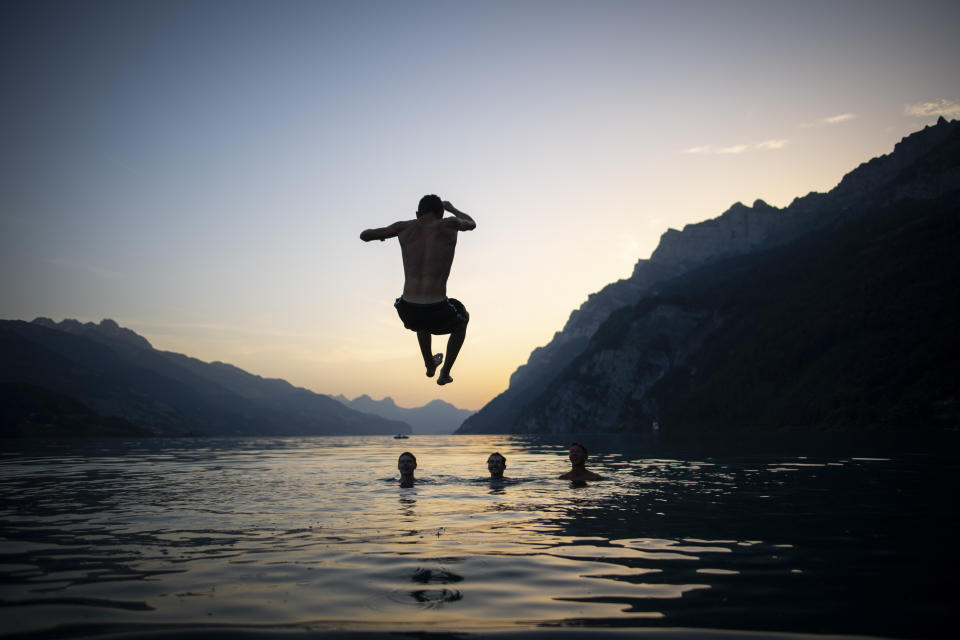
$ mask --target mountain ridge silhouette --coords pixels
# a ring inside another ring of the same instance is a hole
[[[136,427],[131,432],[170,436],[213,436],[391,434],[411,432],[409,424],[355,411],[327,396],[294,386],[284,380],[264,378],[222,362],[207,363],[186,355],[154,349],[143,337],[107,318],[98,324],[65,320],[60,323],[41,317],[32,322],[0,320],[0,385],[29,385],[39,393],[52,393],[80,404],[95,416],[123,421]],[[12,435],[31,435],[29,415],[7,415],[3,432]],[[78,427],[77,435],[83,435],[82,423],[71,421]]]
[[[655,295],[676,279],[729,259],[757,254],[788,246],[806,235],[820,231],[835,230],[871,214],[910,201],[933,203],[960,188],[960,122],[943,119],[902,139],[891,153],[866,161],[844,176],[838,185],[827,193],[812,193],[794,199],[788,207],[779,210],[758,199],[751,208],[737,202],[716,218],[685,226],[682,231],[668,229],[650,258],[639,260],[629,278],[614,282],[588,297],[547,345],[534,349],[526,363],[513,372],[508,388],[464,422],[458,433],[497,433],[547,428],[530,424],[535,408],[549,401],[548,389],[583,354],[598,331],[618,310],[630,308]],[[623,425],[607,425],[614,430]]]

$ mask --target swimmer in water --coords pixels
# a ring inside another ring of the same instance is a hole
[[[569,457],[572,467],[570,471],[559,476],[559,479],[563,479],[576,481],[597,480],[602,480],[601,476],[586,469],[585,464],[588,457],[587,449],[581,444],[577,442],[573,442],[570,446],[569,453]]]
[[[490,474],[490,479],[497,480],[502,480],[506,465],[506,458],[498,452],[494,452],[488,457],[487,464],[488,470]]]
[[[417,467],[416,457],[411,452],[403,452],[398,459],[398,469],[400,473],[400,487],[412,487],[415,481],[414,471]]]

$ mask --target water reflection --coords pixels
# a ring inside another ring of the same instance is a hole
[[[407,521],[412,521],[416,518],[416,514],[414,508],[416,504],[416,496],[415,492],[410,492],[404,491],[398,496],[401,516]]]
[[[505,495],[508,483],[501,479],[502,480],[490,480],[488,484],[489,490],[489,495],[496,496],[501,496]]]
[[[408,595],[418,604],[428,608],[433,608],[441,606],[445,603],[454,602],[463,598],[462,594],[459,590],[451,588],[420,588],[409,592]],[[420,585],[444,585],[453,584],[463,581],[463,577],[445,569],[440,567],[433,569],[418,568],[411,577],[412,581]]]
[[[588,558],[631,569],[656,568],[656,575],[640,578],[615,572],[591,577],[664,587],[662,594],[602,595],[599,599],[630,605],[624,612],[659,611],[673,624],[696,626],[705,622],[722,627],[773,628],[813,631],[865,632],[864,619],[876,619],[878,602],[887,608],[883,624],[866,625],[872,632],[916,636],[919,626],[932,630],[933,622],[924,609],[952,592],[935,587],[943,578],[955,582],[957,563],[937,566],[929,573],[911,570],[902,560],[906,557],[921,558],[944,543],[935,497],[956,484],[956,461],[927,451],[928,461],[874,457],[837,458],[746,456],[691,458],[640,458],[625,464],[613,453],[604,469],[615,469],[616,492],[607,492],[596,482],[590,501],[572,500],[542,524],[542,531],[573,538],[549,551],[564,558]],[[922,584],[911,599],[915,614],[906,613],[900,586],[905,579]],[[648,598],[675,599],[664,603],[649,603]]]
[[[82,449],[58,445],[0,456],[0,595],[5,631],[38,631],[96,614],[103,624],[216,623],[262,625],[370,618],[449,629],[501,619],[510,624],[648,625],[923,636],[950,606],[958,575],[951,536],[957,465],[941,448],[898,456],[852,451],[837,456],[798,450],[789,455],[674,450],[651,441],[591,443],[591,465],[607,479],[575,485],[555,478],[567,466],[568,442],[493,436],[471,438],[418,438],[410,443],[426,473],[411,489],[383,477],[395,467],[400,451],[392,440],[369,438],[139,442]],[[490,450],[510,459],[510,476],[498,481],[483,477]]]

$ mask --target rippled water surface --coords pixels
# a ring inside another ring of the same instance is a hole
[[[949,446],[898,444],[894,452],[854,446],[793,447],[792,454],[731,451],[732,447],[674,448],[652,441],[594,437],[589,467],[606,479],[577,486],[554,478],[567,469],[565,442],[503,436],[415,436],[406,441],[380,437],[102,441],[60,441],[38,445],[5,441],[0,459],[0,631],[49,637],[185,628],[403,630],[483,632],[551,627],[728,629],[937,638],[938,624],[951,619],[958,590],[955,502],[958,466]],[[412,489],[397,486],[396,457],[407,448],[419,457],[418,482]],[[508,457],[506,482],[484,480],[486,456],[496,449]]]

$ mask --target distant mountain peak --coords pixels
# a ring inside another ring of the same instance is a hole
[[[350,401],[342,394],[334,397],[346,406],[362,412],[378,415],[384,418],[403,421],[413,426],[415,434],[447,434],[453,432],[464,420],[475,412],[458,408],[454,405],[441,399],[435,399],[420,407],[408,408],[398,406],[390,396],[386,397],[382,400],[374,400],[367,394],[363,394]]]
[[[153,349],[152,345],[143,337],[131,330],[120,326],[116,321],[105,317],[98,325],[92,322],[82,323],[74,319],[65,319],[59,323],[49,318],[39,317],[33,320],[33,324],[47,328],[56,330],[97,340],[101,342],[118,343],[143,349]]]

